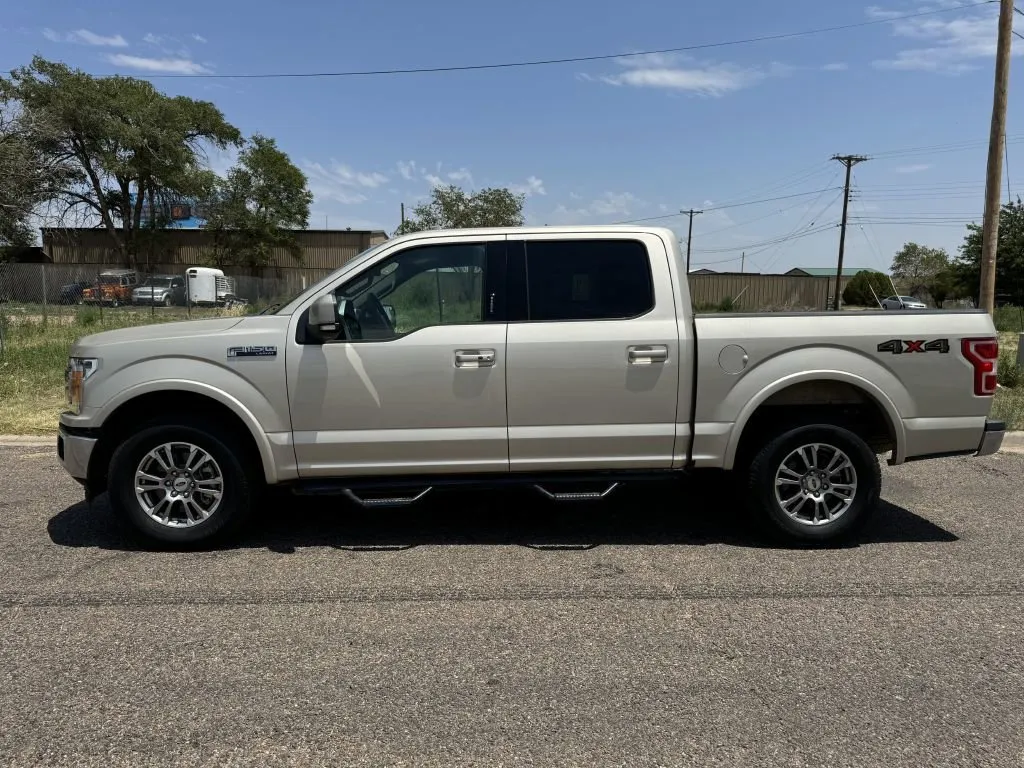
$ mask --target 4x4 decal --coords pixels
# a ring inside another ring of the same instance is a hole
[[[938,339],[929,341],[923,340],[909,340],[894,339],[877,344],[877,352],[888,352],[894,354],[937,352],[941,354],[949,354],[950,348],[948,339]]]

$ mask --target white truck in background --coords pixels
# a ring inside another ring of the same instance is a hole
[[[880,490],[879,453],[893,464],[937,456],[992,453],[1000,447],[1004,425],[988,419],[996,386],[997,340],[991,317],[981,312],[890,312],[694,315],[676,237],[667,229],[634,227],[547,227],[423,232],[396,238],[371,248],[291,301],[257,316],[153,325],[100,333],[75,343],[67,370],[68,411],[61,416],[58,451],[66,470],[85,485],[88,498],[108,489],[113,510],[150,538],[185,545],[237,532],[264,486],[287,486],[299,493],[340,493],[366,506],[406,505],[441,486],[527,484],[556,502],[603,498],[624,481],[711,469],[734,471],[752,507],[781,533],[806,542],[831,542],[853,533],[876,507]]]

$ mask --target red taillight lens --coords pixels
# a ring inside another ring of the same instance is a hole
[[[995,394],[997,386],[998,339],[990,338],[963,339],[961,347],[963,356],[971,363],[974,370],[974,395],[979,396],[991,396]]]

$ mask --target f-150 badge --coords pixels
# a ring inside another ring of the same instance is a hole
[[[240,346],[238,347],[231,347],[227,349],[227,358],[253,357],[276,357],[277,353],[277,346]]]

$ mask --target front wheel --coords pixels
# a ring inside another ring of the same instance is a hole
[[[771,440],[757,455],[750,466],[747,485],[748,498],[756,514],[767,520],[777,532],[792,540],[810,543],[833,543],[849,537],[864,525],[878,504],[881,486],[881,476],[877,456],[863,439],[847,429],[832,425],[808,425],[789,430]]]
[[[243,462],[246,452],[233,436],[215,428],[189,424],[161,423],[144,428],[124,442],[115,452],[111,460],[109,475],[110,502],[114,512],[148,538],[177,545],[192,545],[225,538],[238,530],[250,513],[252,489],[258,481]]]

